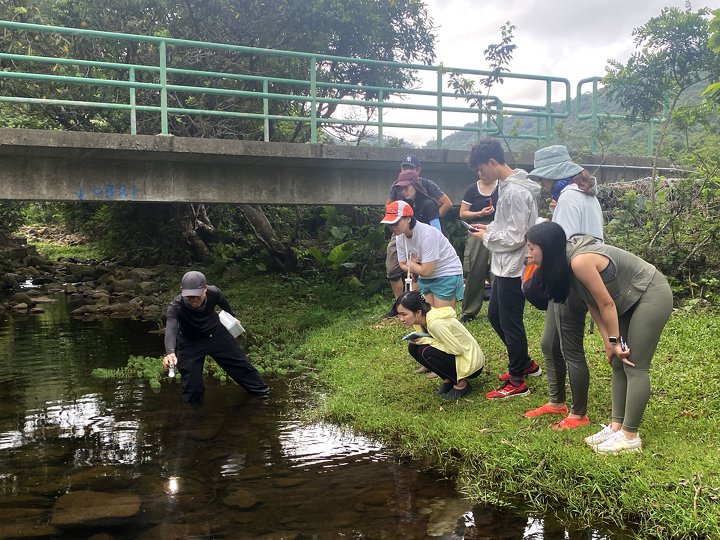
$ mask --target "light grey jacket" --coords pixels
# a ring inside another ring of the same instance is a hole
[[[499,182],[499,192],[494,221],[488,225],[487,231],[483,238],[483,243],[492,254],[491,265],[491,271],[495,276],[506,277],[520,277],[523,271],[526,254],[526,241],[525,236],[529,229],[535,224],[538,217],[537,200],[541,190],[540,185],[528,178],[526,170],[515,169],[511,175]]]

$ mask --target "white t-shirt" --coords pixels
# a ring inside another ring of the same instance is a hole
[[[403,262],[408,260],[408,252],[410,257],[414,256],[422,263],[435,261],[435,267],[431,275],[422,277],[426,279],[463,274],[462,264],[454,248],[445,236],[437,229],[429,225],[417,221],[415,227],[412,231],[412,237],[409,238],[403,234],[397,235],[396,241],[398,260]]]
[[[575,184],[570,184],[563,189],[558,199],[557,205],[553,212],[552,221],[560,225],[564,230],[568,239],[576,235],[591,235],[599,240],[604,241],[603,226],[603,216],[600,203],[593,194],[584,192]]]

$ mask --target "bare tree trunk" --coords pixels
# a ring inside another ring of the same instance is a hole
[[[210,255],[210,249],[198,234],[196,227],[197,220],[195,211],[192,205],[185,204],[177,206],[178,219],[181,229],[183,237],[190,246],[193,253],[193,258],[198,259],[204,259]]]
[[[283,244],[278,238],[270,222],[261,207],[254,205],[240,204],[239,208],[245,216],[258,239],[264,244],[270,255],[282,271],[293,272],[297,270],[297,261],[294,253]]]

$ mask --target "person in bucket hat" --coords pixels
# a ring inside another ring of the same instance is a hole
[[[208,284],[204,274],[198,271],[190,271],[185,273],[181,281],[181,293],[174,298],[167,310],[167,322],[164,342],[166,353],[162,363],[165,368],[177,366],[182,378],[182,395],[184,402],[198,404],[204,400],[203,368],[206,356],[211,356],[233,380],[252,396],[267,397],[270,389],[263,381],[258,372],[228,330],[223,326],[215,309],[217,307],[235,316],[226,298],[218,288]]]
[[[549,300],[541,343],[549,389],[549,401],[537,408],[527,411],[524,417],[531,418],[547,415],[564,415],[563,419],[551,426],[556,430],[573,429],[589,424],[587,408],[590,377],[583,342],[587,306],[580,299],[572,288],[565,302]],[[568,240],[579,235],[590,235],[603,242],[603,217],[601,208],[596,196],[596,180],[581,166],[572,161],[565,146],[553,145],[536,151],[533,170],[529,173],[529,177],[540,181],[552,197],[551,203],[552,221],[562,227]],[[566,376],[569,380],[572,396],[572,404],[569,410],[566,401]]]

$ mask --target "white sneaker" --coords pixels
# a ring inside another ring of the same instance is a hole
[[[629,452],[637,452],[642,450],[642,443],[639,435],[633,439],[628,439],[622,430],[618,430],[613,437],[594,447],[595,452],[601,454],[619,454]]]
[[[604,442],[615,435],[617,432],[612,429],[611,425],[606,425],[600,424],[603,425],[603,429],[599,432],[593,435],[584,438],[584,440],[589,446],[593,447],[598,445]]]

